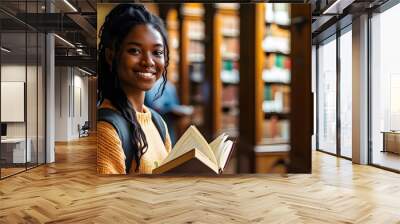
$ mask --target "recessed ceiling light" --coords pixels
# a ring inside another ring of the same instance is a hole
[[[56,34],[53,35],[65,43],[73,48],[75,48],[77,47],[65,39],[60,36]]]
[[[69,2],[67,1],[69,0],[64,0],[64,1],[74,12],[78,12],[78,10]]]
[[[93,75],[93,74],[79,67],[78,66],[78,70],[79,70],[84,73],[90,76]]]
[[[342,14],[344,9],[354,2],[356,0],[337,0],[331,4],[328,8],[324,10],[322,14]]]
[[[4,47],[1,47],[1,49],[0,47],[1,51],[3,51],[7,53],[10,53],[12,51]]]

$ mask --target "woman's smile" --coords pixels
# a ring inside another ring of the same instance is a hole
[[[156,78],[156,76],[155,72],[135,72],[133,73],[139,77],[139,78],[147,80],[151,80]]]

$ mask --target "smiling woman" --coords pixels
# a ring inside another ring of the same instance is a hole
[[[164,53],[164,46],[161,34],[151,25],[142,24],[133,27],[122,43],[121,48],[119,64],[117,69],[119,78],[121,81],[122,87],[125,92],[131,92],[136,90],[145,91],[149,90],[154,85],[155,81],[159,79],[164,71],[165,64]],[[112,64],[113,54],[111,49],[106,50],[108,64]],[[143,105],[139,102],[135,102],[134,99],[139,99],[135,96],[132,100],[136,103],[133,105],[137,111],[140,111]]]
[[[150,173],[168,154],[171,150],[171,146],[166,125],[158,113],[144,106],[145,92],[151,89],[157,80],[163,78],[160,94],[163,90],[165,85],[168,62],[168,47],[164,25],[160,18],[150,13],[144,6],[136,4],[119,4],[107,16],[99,34],[100,38],[98,63],[99,73],[99,101],[98,122],[97,131],[98,135],[97,168],[99,174],[107,174]]]

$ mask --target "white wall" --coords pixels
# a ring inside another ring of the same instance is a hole
[[[69,98],[68,93],[68,89],[70,81],[69,73],[69,69],[66,67],[56,67],[55,70],[55,141],[68,141],[68,127],[69,129],[68,120],[69,115],[68,112],[69,105],[68,102]]]
[[[26,68],[24,63],[24,65],[14,64],[6,64],[1,66],[1,81],[11,81],[26,82],[25,78],[26,74]],[[7,136],[10,137],[25,137],[25,122],[7,122]],[[28,97],[33,95],[33,93],[28,93]],[[28,71],[32,69],[33,68],[28,66]],[[7,110],[7,108],[1,108],[1,110]]]
[[[44,137],[45,132],[44,129],[45,122],[43,108],[44,110],[44,97],[43,81],[44,75],[42,72],[42,67],[22,64],[4,64],[1,66],[2,82],[10,81],[13,82],[17,81],[26,83],[26,108],[25,103],[20,109],[23,114],[26,112],[27,117],[26,121],[18,122],[7,122],[7,137],[12,138],[25,138],[25,134],[29,140],[31,149],[32,161],[35,162],[38,157],[40,163],[44,163],[44,153],[45,148]],[[2,112],[13,113],[13,111],[6,111],[13,109],[1,107]],[[2,98],[7,97],[6,95],[2,95]],[[23,89],[21,94],[24,94]],[[39,155],[36,154],[38,150]]]
[[[55,141],[67,141],[79,138],[78,128],[78,124],[83,125],[85,121],[88,121],[88,78],[83,76],[84,74],[75,68],[69,67],[56,67],[56,77],[55,106],[56,126]],[[81,107],[81,114],[80,111],[80,105]]]

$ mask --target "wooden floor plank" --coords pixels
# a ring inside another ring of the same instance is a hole
[[[92,136],[73,142],[56,144],[56,163],[42,166],[0,181],[0,223],[180,223],[400,223],[400,175],[369,166],[355,165],[349,161],[318,152],[313,152],[313,173],[294,175],[243,175],[212,178],[202,177],[164,177],[100,176],[96,174],[96,137]]]

